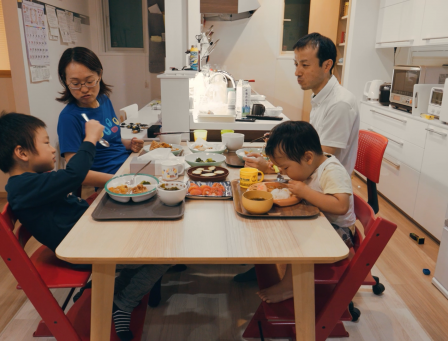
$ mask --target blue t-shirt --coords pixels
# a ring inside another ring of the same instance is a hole
[[[82,108],[73,103],[68,104],[60,113],[57,130],[59,139],[60,151],[62,156],[66,153],[76,153],[81,145],[85,137],[85,121],[80,114],[85,113],[89,119],[94,119],[100,122],[105,127],[103,131],[103,138],[109,142],[110,147],[105,147],[98,143],[96,145],[96,155],[91,170],[111,174],[115,174],[131,153],[131,151],[127,151],[121,140],[120,124],[115,114],[111,101],[105,94],[97,98],[100,105],[98,108]]]

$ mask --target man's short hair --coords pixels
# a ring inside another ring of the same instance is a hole
[[[321,156],[323,153],[318,133],[310,123],[303,121],[286,121],[274,127],[271,132],[265,149],[266,154],[270,157],[275,159],[276,153],[278,157],[279,152],[284,154],[291,160],[301,163],[301,161],[306,151],[311,151]]]
[[[319,66],[322,66],[323,62],[330,59],[334,62],[330,70],[330,74],[332,74],[332,70],[336,63],[336,58],[337,54],[336,47],[332,40],[318,33],[311,33],[299,39],[294,46],[292,50],[301,49],[306,47],[310,47],[317,50],[317,56],[319,60]]]
[[[3,111],[0,115],[0,169],[5,173],[9,172],[14,164],[13,154],[15,148],[19,145],[24,149],[34,154],[38,153],[35,147],[35,137],[36,133],[39,128],[47,128],[44,122],[38,118],[30,115],[15,113],[7,113]]]

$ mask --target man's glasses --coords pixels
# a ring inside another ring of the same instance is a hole
[[[92,88],[96,86],[98,83],[100,79],[98,78],[97,80],[87,81],[83,83],[74,82],[76,83],[71,82],[68,86],[70,89],[75,90],[79,90],[84,86],[88,88]]]

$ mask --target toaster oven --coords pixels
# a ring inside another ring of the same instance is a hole
[[[394,67],[392,79],[392,85],[390,97],[390,105],[394,108],[402,109],[411,112],[412,110],[412,102],[414,85],[419,84],[444,84],[447,77],[448,79],[448,67],[440,66],[416,66],[398,65]]]

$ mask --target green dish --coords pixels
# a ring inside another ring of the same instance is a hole
[[[202,166],[219,166],[226,160],[225,156],[218,154],[214,153],[210,153],[200,152],[201,153],[196,153],[187,155],[185,156],[185,160],[191,167]],[[216,162],[206,162],[204,161],[208,159],[212,159]],[[199,162],[195,161],[199,158],[201,159],[205,162]]]

